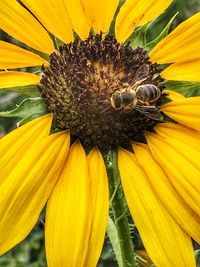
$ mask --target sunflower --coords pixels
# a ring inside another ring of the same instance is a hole
[[[47,108],[48,112],[17,128],[0,140],[0,254],[5,253],[27,236],[36,223],[41,212],[46,204],[45,232],[46,254],[48,266],[52,267],[61,266],[88,267],[96,266],[102,249],[107,225],[109,206],[109,187],[108,183],[109,165],[106,160],[110,152],[117,151],[117,161],[123,189],[130,212],[149,256],[156,266],[190,267],[196,266],[191,239],[200,244],[200,137],[200,97],[185,97],[177,92],[169,91],[165,86],[165,80],[184,81],[200,81],[200,57],[198,57],[200,41],[200,13],[195,14],[178,26],[149,52],[139,47],[133,49],[130,45],[125,43],[135,29],[148,23],[160,15],[171,4],[172,0],[127,0],[119,7],[119,0],[106,1],[68,0],[31,0],[0,0],[0,28],[31,49],[26,49],[0,40],[0,84],[1,88],[10,88],[19,86],[36,85]],[[42,71],[42,75],[15,70],[15,68],[36,67]],[[114,30],[109,33],[111,23],[116,13],[118,9]],[[128,263],[122,266],[135,266]]]

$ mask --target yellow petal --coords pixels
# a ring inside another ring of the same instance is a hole
[[[34,120],[14,130],[8,134],[0,140],[0,163],[1,177],[5,177],[9,174],[13,167],[13,162],[17,162],[23,155],[27,150],[28,147],[29,149],[36,144],[34,143],[41,140],[49,135],[51,126],[52,119],[52,115],[45,115]],[[0,183],[4,181],[1,178]]]
[[[160,64],[168,63],[172,63],[180,60],[184,60],[188,58],[195,58],[199,55],[200,37],[200,12],[199,12],[180,24],[167,36],[163,40],[158,43],[150,53],[150,57],[151,61],[156,62]]]
[[[71,23],[68,12],[64,3],[64,0],[31,0],[22,0],[22,1],[26,6],[37,18],[45,27],[50,32],[61,40],[67,43],[73,41],[73,35]]]
[[[91,197],[92,205],[91,211],[92,217],[92,223],[89,243],[88,250],[84,266],[91,267],[96,266],[100,256],[104,241],[108,218],[109,205],[108,180],[105,167],[104,161],[101,154],[98,149],[93,149],[90,153],[87,159],[88,161],[91,186],[91,193],[92,199]]]
[[[90,181],[86,157],[85,153],[82,147],[79,143],[75,143],[71,148],[69,152],[69,156],[60,176],[58,182],[55,187],[48,202],[47,209],[45,230],[47,262],[49,267],[61,266],[64,267],[83,267],[87,251],[91,226],[91,202]]]
[[[200,244],[200,238],[199,234],[200,230],[200,217],[197,216],[183,200],[178,194],[172,185],[169,179],[161,168],[156,162],[153,158],[149,150],[147,145],[143,144],[134,144],[133,146],[136,157],[138,162],[148,178],[150,183],[158,197],[166,209],[178,224],[195,240]]]
[[[34,84],[38,84],[41,78],[41,77],[38,76],[32,73],[21,72],[13,71],[1,71],[0,74],[0,89],[5,88],[9,88],[19,86],[24,86]]]
[[[160,267],[179,266],[191,267],[196,266],[194,257],[192,244],[190,238],[174,220],[168,213],[165,208],[161,203],[144,172],[142,170],[137,162],[134,154],[124,150],[119,150],[119,166],[122,182],[122,184],[131,214],[138,229],[148,254],[156,266]]]
[[[199,169],[196,165],[196,159],[191,159],[198,154],[193,151],[197,151],[193,149],[190,150],[188,145],[186,150],[194,154],[190,154],[191,160],[188,160],[185,156],[184,151],[185,147],[183,142],[178,142],[178,140],[175,140],[175,143],[179,144],[175,147],[175,145],[172,147],[169,143],[170,138],[165,138],[158,135],[159,134],[147,133],[147,141],[152,154],[155,159],[166,173],[175,189],[192,210],[200,217],[200,185],[199,181],[200,173]],[[182,143],[183,147],[178,148]]]
[[[200,58],[196,58],[198,59],[191,59],[179,61],[171,65],[164,70],[161,74],[162,77],[168,80],[189,81],[200,81]]]
[[[71,20],[72,26],[74,30],[79,36],[82,39],[84,39],[88,37],[91,26],[85,12],[82,0],[64,0],[66,6]]]
[[[22,155],[21,159],[18,158],[17,162],[13,162],[13,167],[7,179],[1,184],[0,191],[0,250],[0,254],[4,253],[24,239],[31,230],[37,221],[40,213],[46,202],[58,178],[64,164],[68,152],[69,144],[69,134],[65,133],[58,133],[47,137],[39,142],[35,143],[31,149],[27,148],[27,152]]]
[[[176,100],[184,99],[185,97],[181,94],[180,94],[177,92],[169,90],[164,90],[163,93],[165,93],[167,98],[173,101]]]
[[[119,3],[119,0],[111,0],[113,1],[107,0],[98,1],[94,0],[82,0],[82,2],[87,14],[87,16],[92,26],[97,33],[103,32],[104,33],[108,32],[111,22],[114,16],[116,10]]]
[[[37,50],[41,51],[45,53],[50,54],[54,51],[54,47],[52,42],[49,36],[46,31],[36,19],[24,8],[15,0],[0,0],[0,28],[18,40]]]
[[[124,4],[122,6],[117,17],[116,22],[115,30],[117,39],[120,42],[124,42],[133,32],[136,27],[143,25],[154,19],[164,12],[167,7],[171,4],[172,0],[156,0],[158,1],[152,0],[126,0]]]
[[[191,146],[198,151],[200,151],[200,133],[197,131],[181,125],[173,123],[165,123],[157,125],[155,128],[154,128],[157,133],[162,136],[167,136],[172,137],[178,140]]]
[[[162,138],[164,139],[166,144],[167,144],[176,151],[179,155],[183,156],[184,159],[187,160],[187,164],[189,164],[191,163],[196,169],[200,171],[200,165],[199,167],[200,157],[200,152],[193,148],[193,144],[189,144],[187,139],[187,137],[185,141],[178,140],[176,137],[169,134],[168,136],[164,130],[163,132],[162,126],[156,128],[157,136]],[[194,169],[194,172],[190,173],[190,179],[192,179],[194,173],[195,174],[196,173]],[[161,135],[160,132],[160,128],[161,130]],[[200,138],[200,133],[199,136]],[[199,145],[199,140],[198,143]]]
[[[44,59],[37,55],[29,51],[12,44],[4,42],[5,41],[0,41],[0,69],[19,68],[34,66],[40,66],[44,64],[46,65],[49,63],[44,60]]]
[[[161,110],[171,118],[176,121],[180,123],[196,130],[200,131],[200,97],[191,97],[181,100],[175,100],[162,106]]]

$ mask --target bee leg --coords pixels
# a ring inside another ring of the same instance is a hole
[[[102,100],[99,100],[98,103],[110,103],[110,100],[106,99]]]
[[[137,102],[141,105],[145,106],[149,106],[149,103],[143,101],[138,99]]]
[[[110,104],[108,107],[101,112],[100,111],[100,115],[101,115],[106,111],[112,107]]]
[[[131,105],[123,107],[123,111],[128,114],[132,112],[131,111],[134,109],[134,105]]]

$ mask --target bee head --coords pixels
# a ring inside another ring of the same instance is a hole
[[[112,95],[110,99],[111,105],[114,109],[118,110],[122,108],[122,106],[121,95],[119,91],[117,91],[113,94]]]

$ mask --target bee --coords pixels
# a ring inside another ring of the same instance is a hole
[[[139,103],[146,103],[144,104],[148,105],[153,102],[154,102],[160,98],[161,94],[161,92],[159,88],[153,84],[143,84],[145,85],[141,85],[136,88],[136,97]]]
[[[159,99],[161,95],[161,92],[159,88],[153,84],[147,84],[141,85],[141,83],[147,79],[148,75],[149,67],[146,67],[149,65],[143,65],[136,73],[134,79],[135,77],[136,81],[132,86],[127,84],[124,84],[125,86],[126,87],[116,91],[111,95],[110,100],[111,105],[114,109],[119,110],[123,109],[126,110],[131,110],[133,109],[154,120],[161,120],[162,118],[160,112],[152,103]],[[139,78],[140,80],[137,79]]]
[[[110,98],[111,105],[114,109],[118,110],[123,109],[129,109],[136,106],[136,105],[138,101],[136,95],[136,91],[130,87],[115,91]]]

